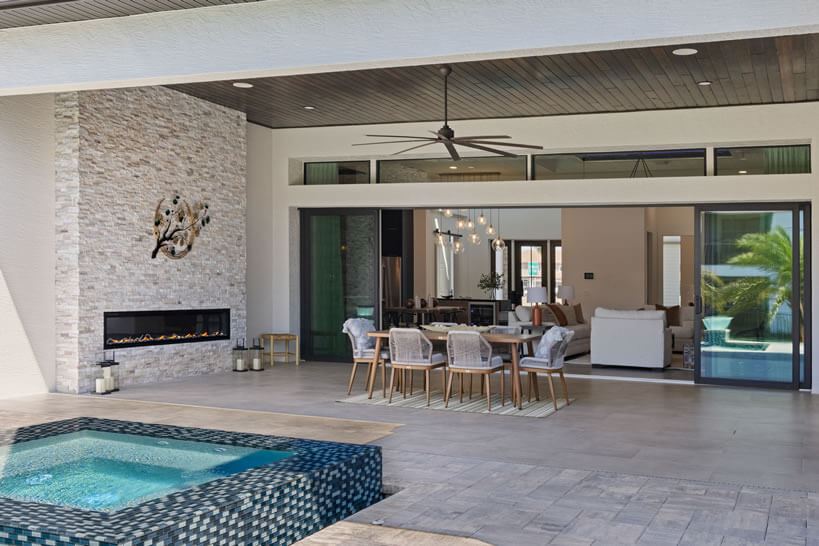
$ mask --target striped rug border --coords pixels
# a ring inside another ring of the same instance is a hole
[[[389,407],[395,407],[444,411],[476,413],[536,418],[545,418],[555,413],[552,400],[544,397],[540,401],[524,402],[522,411],[515,408],[507,396],[506,405],[501,407],[500,394],[492,394],[492,409],[490,413],[487,409],[486,398],[475,393],[470,401],[465,393],[463,403],[459,403],[457,394],[452,395],[448,408],[444,407],[443,395],[441,391],[432,391],[431,396],[430,407],[426,406],[426,393],[417,391],[412,395],[408,395],[405,400],[400,393],[396,392],[393,397],[392,405],[388,403],[388,398],[382,398],[381,392],[374,392],[372,399],[368,399],[367,394],[351,395],[336,401],[340,403],[345,403]],[[566,405],[565,399],[558,398],[558,409],[563,409]],[[575,402],[575,398],[570,398],[571,403]]]

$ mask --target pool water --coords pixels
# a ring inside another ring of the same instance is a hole
[[[195,486],[209,481],[282,460],[293,453],[211,443],[187,441],[156,437],[93,431],[81,431],[0,447],[0,495],[14,499],[103,511],[112,511]]]

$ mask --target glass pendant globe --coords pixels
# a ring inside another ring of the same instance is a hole
[[[468,229],[473,230],[475,226],[474,222],[471,220],[469,220],[466,225]]]
[[[482,213],[481,214],[478,219],[478,224],[481,225],[485,225],[487,222],[486,216],[485,218]]]
[[[496,231],[492,224],[489,224],[486,229],[486,233],[488,236],[492,236],[496,234]]]
[[[466,221],[462,218],[459,218],[457,222],[457,226],[459,229],[463,229],[466,225]]]
[[[492,246],[494,250],[502,250],[506,247],[506,243],[505,242],[501,237],[498,237],[492,242]]]
[[[445,217],[450,218],[454,215],[454,213],[452,209],[444,209],[443,213]]]

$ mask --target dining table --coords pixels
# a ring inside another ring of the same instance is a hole
[[[482,337],[492,345],[499,345],[508,347],[511,358],[512,367],[511,371],[512,395],[513,403],[518,409],[522,409],[522,387],[520,375],[520,348],[525,345],[529,354],[534,355],[534,343],[542,337],[543,333],[528,333],[514,334],[482,332]],[[374,357],[373,364],[370,368],[370,374],[368,378],[368,397],[372,398],[379,358],[383,349],[384,341],[389,339],[389,330],[380,330],[367,333],[369,337],[375,338]],[[429,330],[421,329],[422,333],[432,342],[446,342],[448,332],[441,330]]]

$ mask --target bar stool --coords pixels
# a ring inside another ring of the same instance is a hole
[[[269,340],[269,350],[263,350],[263,359],[266,354],[270,359],[271,367],[274,366],[276,357],[284,357],[284,362],[289,362],[291,355],[295,356],[296,365],[300,366],[300,346],[299,335],[290,333],[266,333],[261,335],[262,344],[265,348],[265,340]],[[276,351],[276,344],[280,342],[284,344],[284,351]],[[295,342],[295,351],[291,353],[291,342]]]

